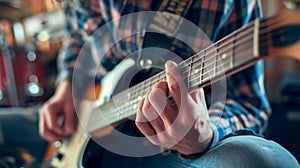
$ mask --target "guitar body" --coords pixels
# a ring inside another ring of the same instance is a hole
[[[61,147],[57,151],[59,156],[52,159],[51,164],[55,167],[61,168],[86,167],[90,167],[87,165],[94,165],[98,162],[102,152],[106,150],[99,146],[95,141],[99,141],[107,139],[107,137],[112,136],[112,130],[116,129],[121,132],[123,132],[124,127],[131,127],[131,132],[135,132],[138,136],[142,136],[142,135],[135,126],[134,121],[126,119],[120,122],[112,124],[112,126],[99,129],[96,124],[102,121],[96,120],[92,120],[98,117],[91,117],[94,112],[89,112],[92,105],[96,101],[85,100],[81,103],[79,114],[84,114],[79,116],[79,123],[77,131],[71,138],[63,142]],[[155,61],[159,68],[142,69],[138,64],[138,54],[125,59],[108,74],[103,79],[101,82],[101,90],[97,102],[103,105],[117,94],[142,81],[143,81],[161,71],[162,71],[165,61],[159,60],[161,62]],[[89,91],[88,95],[94,95],[93,88]],[[96,155],[98,159],[95,159]]]
[[[90,132],[88,143],[84,145],[82,157],[79,161],[79,165],[83,164],[84,166],[89,167],[89,165],[98,165],[101,160],[101,156],[103,152],[113,152],[127,156],[138,156],[145,151],[149,151],[144,153],[160,153],[162,148],[152,145],[145,137],[143,141],[135,141],[129,142],[134,144],[134,148],[131,144],[128,147],[128,141],[124,138],[115,138],[119,136],[119,133],[130,136],[137,137],[144,137],[135,125],[135,115],[131,115],[118,122],[114,123],[110,126],[103,128],[97,127],[98,123],[102,121],[97,120],[93,121],[94,117],[100,119],[94,115],[87,124],[87,132]],[[136,53],[126,58],[108,74],[105,77],[101,82],[102,88],[98,101],[102,104],[106,104],[109,100],[113,102],[114,106],[119,107],[121,105],[118,99],[114,100],[119,94],[135,85],[148,79],[160,72],[164,69],[164,65],[167,60],[171,60],[179,62],[182,58],[170,58],[170,55],[165,55],[159,59],[155,58],[146,58],[140,57],[138,53]],[[151,59],[155,66],[146,70],[140,66],[140,62],[144,59]],[[129,153],[123,152],[128,151]]]

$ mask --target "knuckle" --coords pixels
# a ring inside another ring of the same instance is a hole
[[[50,123],[49,124],[48,129],[51,130],[55,130],[55,128],[54,124]]]
[[[142,122],[138,121],[135,121],[135,125],[139,128],[143,127],[142,126]]]
[[[172,91],[177,91],[179,88],[179,86],[177,82],[173,82],[169,83],[169,89]]]
[[[140,129],[145,129],[143,128],[147,125],[146,124],[145,122],[147,121],[143,121],[137,120],[136,122],[135,120],[135,125]]]
[[[150,105],[149,101],[145,101],[144,106],[143,104],[142,110],[143,112],[147,111],[150,107]]]
[[[167,134],[171,137],[176,137],[177,135],[177,131],[172,128],[169,128],[167,133],[169,133]]]
[[[161,81],[157,82],[153,87],[154,88],[162,88],[162,89],[166,87],[167,86],[166,83],[167,82]]]
[[[44,110],[43,109],[44,113],[50,112],[55,110],[56,107],[57,109],[57,104],[55,103],[46,103],[43,108]]]
[[[140,128],[141,124],[141,122],[137,121],[134,122],[137,127]]]
[[[139,101],[138,107],[138,111],[142,111],[143,105],[143,99],[140,103]]]
[[[152,144],[156,145],[160,145],[160,144],[157,138],[155,137],[147,137],[147,138]]]

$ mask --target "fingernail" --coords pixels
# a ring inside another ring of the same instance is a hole
[[[172,61],[168,61],[165,63],[165,67],[166,71],[169,71],[171,67],[172,68],[177,65]]]

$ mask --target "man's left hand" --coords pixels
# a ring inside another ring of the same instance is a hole
[[[212,140],[213,134],[212,128],[210,126],[210,122],[206,105],[203,89],[200,89],[189,93],[185,85],[177,64],[169,60],[166,64],[166,72],[167,82],[159,82],[150,90],[139,104],[139,106],[136,120],[136,124],[139,129],[149,140],[153,144],[175,150],[186,155],[191,154],[200,153],[206,150]],[[170,93],[173,99],[174,100],[168,100],[168,94]]]

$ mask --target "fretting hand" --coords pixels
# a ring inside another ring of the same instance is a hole
[[[150,142],[156,145],[176,150],[184,154],[193,154],[202,152],[207,148],[211,141],[213,136],[207,109],[205,101],[203,89],[197,90],[189,93],[185,86],[178,67],[174,62],[168,61],[166,64],[166,72],[167,82],[159,82],[150,90],[139,104],[139,107],[137,115],[136,124],[140,131],[148,138]],[[169,92],[174,100],[169,100],[167,96]]]

